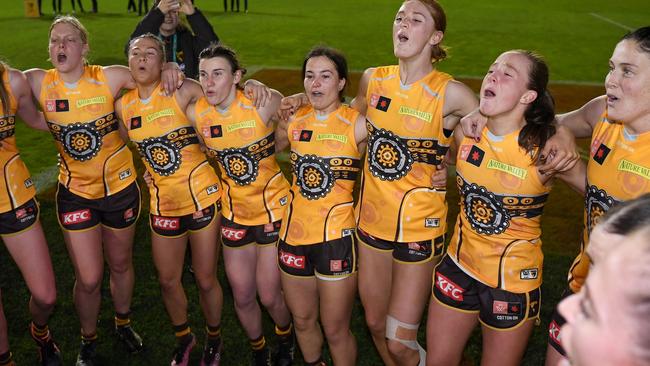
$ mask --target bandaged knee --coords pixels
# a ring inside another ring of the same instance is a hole
[[[392,316],[388,315],[386,319],[386,338],[392,340],[396,341],[413,350],[417,351],[421,348],[417,342],[417,335],[419,324],[410,324],[402,322]]]

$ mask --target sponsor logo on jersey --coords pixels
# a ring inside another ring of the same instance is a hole
[[[479,148],[475,145],[473,145],[467,154],[465,161],[477,167],[480,167],[481,164],[485,154],[484,151]]]
[[[124,180],[131,176],[132,174],[130,168],[127,169],[119,173],[119,178],[120,180]]]
[[[530,280],[537,279],[538,277],[538,269],[536,268],[533,268],[529,269],[524,269],[520,271],[520,279],[525,280]]]
[[[316,138],[317,141],[330,140],[337,141],[343,143],[347,143],[347,136],[343,135],[335,134],[328,133],[330,134],[318,134]]]
[[[440,226],[440,219],[438,218],[425,218],[425,227],[428,228],[436,228]]]
[[[522,180],[526,178],[527,172],[525,169],[510,165],[496,160],[490,159],[486,167],[488,169],[496,170],[504,172],[504,173],[512,175]]]
[[[153,222],[152,226],[161,230],[169,231],[178,230],[180,226],[180,218],[176,217],[177,218],[173,218],[158,216],[153,216]]]
[[[371,94],[370,103],[370,105],[378,110],[385,112],[388,110],[391,102],[391,99],[386,97],[375,94]]]
[[[141,116],[135,116],[137,117],[132,117],[130,121],[130,129],[133,130],[142,127],[142,120]]]
[[[171,108],[167,108],[154,113],[149,114],[145,117],[147,122],[151,122],[158,118],[170,116],[174,116],[175,114],[174,110]]]
[[[89,105],[96,104],[102,104],[106,103],[107,100],[105,96],[100,96],[96,97],[77,100],[76,105],[77,108],[81,108]]]
[[[229,133],[240,129],[249,128],[254,128],[256,124],[255,120],[246,120],[248,121],[244,121],[233,124],[226,127],[226,131]]]
[[[26,188],[32,187],[34,183],[33,182],[31,178],[27,178],[24,182],[25,189]]]
[[[214,194],[214,193],[218,192],[218,187],[215,183],[215,185],[209,186],[206,190],[208,195]]]
[[[443,275],[437,272],[436,271],[435,277],[436,275],[436,287],[446,296],[456,301],[464,301],[464,295],[465,290],[461,287],[453,282]]]
[[[89,209],[85,209],[61,214],[61,217],[63,225],[68,225],[81,223],[87,221],[91,219],[91,214]]]
[[[606,145],[601,143],[601,144],[596,151],[593,156],[593,160],[597,162],[598,164],[602,165],[607,157],[611,150],[611,149],[606,146]]]
[[[346,229],[342,229],[342,237],[352,236],[354,232],[355,229],[353,228],[344,228]]]
[[[650,179],[650,168],[645,167],[641,165],[631,162],[624,159],[619,162],[618,169],[619,171],[623,171],[638,175],[646,179]]]
[[[46,100],[45,107],[46,105],[46,112],[65,112],[69,111],[69,101],[66,99],[58,99],[54,100],[50,99],[51,100]]]
[[[414,117],[424,121],[430,123],[432,119],[432,113],[428,112],[420,111],[414,108],[409,107],[405,106],[400,106],[398,113],[401,115],[406,115]]]
[[[313,131],[309,130],[301,130],[299,138],[299,141],[303,142],[307,142],[311,141]]]
[[[223,237],[230,241],[238,241],[244,238],[246,234],[247,230],[248,229],[237,229],[224,226],[221,227],[221,232]]]
[[[296,255],[280,250],[279,254],[281,262],[286,266],[298,269],[305,269],[305,257]]]
[[[281,205],[282,206],[286,205],[288,202],[288,197],[286,196],[282,196],[284,197],[281,197],[279,201]]]
[[[561,345],[561,329],[559,325],[557,324],[555,320],[552,320],[549,326],[549,338],[556,343],[556,344]]]

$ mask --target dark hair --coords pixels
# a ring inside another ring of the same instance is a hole
[[[650,229],[650,193],[646,193],[638,198],[616,204],[601,218],[600,222],[604,224],[603,229],[609,233],[621,235],[627,235],[645,227]]]
[[[525,111],[524,116],[526,124],[522,129],[519,135],[518,144],[528,152],[533,154],[533,160],[537,161],[541,152],[549,138],[553,136],[556,132],[555,121],[554,100],[547,88],[549,77],[549,71],[547,65],[541,56],[531,51],[523,50],[515,50],[514,52],[524,55],[528,59],[530,63],[527,88],[536,92],[537,96],[535,100],[529,104]]]
[[[160,37],[152,33],[149,32],[138,36],[130,40],[128,44],[127,51],[127,57],[130,50],[132,46],[137,40],[142,39],[150,39],[154,41],[159,49],[161,53],[161,59],[162,63],[165,63],[166,57],[165,43],[162,41]]]
[[[626,34],[620,41],[627,40],[631,40],[635,41],[640,49],[646,53],[650,53],[650,25],[645,27],[639,28],[633,31]]]
[[[310,50],[308,54],[305,57],[303,62],[301,75],[303,79],[305,78],[307,62],[312,58],[322,56],[327,58],[334,63],[339,79],[345,79],[344,87],[339,92],[339,97],[341,101],[344,101],[344,92],[348,82],[348,70],[346,58],[341,52],[333,48],[325,46],[316,46]]]
[[[444,34],[446,30],[447,21],[445,12],[441,5],[435,0],[416,0],[418,1],[427,7],[434,21],[435,30],[440,31]],[[443,60],[447,57],[446,49],[441,43],[441,42],[432,47],[431,56],[432,62],[436,63]]]
[[[247,70],[243,67],[238,58],[234,50],[224,45],[219,44],[215,43],[211,43],[211,44],[200,52],[199,56],[199,60],[203,59],[207,59],[219,57],[226,59],[229,63],[231,67],[233,73],[240,69],[242,75],[245,75]]]
[[[9,97],[8,92],[5,87],[4,78],[5,71],[7,75],[7,81],[9,78],[9,73],[10,71],[8,65],[1,61],[0,62],[0,101],[2,104],[3,111],[2,112],[6,115],[10,113]]]

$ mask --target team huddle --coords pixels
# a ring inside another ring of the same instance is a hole
[[[220,333],[223,293],[215,272],[221,252],[237,315],[249,340],[253,365],[292,365],[298,345],[305,365],[327,365],[322,349],[326,340],[333,365],[355,365],[358,359],[356,341],[350,327],[354,299],[359,294],[373,342],[385,365],[458,365],[471,332],[480,324],[482,335],[482,365],[518,365],[522,360],[531,332],[540,319],[543,256],[540,221],[554,181],[559,178],[585,198],[582,251],[571,266],[564,298],[550,320],[546,365],[649,364],[650,350],[644,328],[650,317],[640,309],[648,308],[650,269],[650,105],[650,26],[626,34],[614,48],[603,94],[570,113],[556,115],[548,88],[549,70],[541,55],[525,50],[506,50],[488,67],[478,98],[468,87],[435,67],[446,55],[442,42],[447,22],[443,8],[434,0],[405,0],[400,6],[393,24],[393,46],[398,65],[368,68],[350,105],[342,103],[348,76],[347,60],[338,50],[323,46],[313,48],[302,62],[304,93],[287,96],[255,80],[242,81],[245,71],[232,48],[213,43],[198,55],[198,81],[183,77],[177,63],[166,61],[165,43],[151,32],[133,38],[128,45],[128,67],[88,65],[88,32],[74,16],[56,17],[49,31],[49,56],[54,68],[18,71],[1,62],[0,177],[0,234],[30,289],[31,331],[42,365],[62,365],[61,354],[47,323],[56,301],[55,279],[30,175],[15,145],[16,115],[30,127],[50,132],[60,155],[56,211],[75,273],[74,302],[82,332],[76,366],[96,365],[97,327],[104,262],[108,263],[116,335],[129,352],[140,352],[144,343],[130,317],[135,279],[132,258],[135,224],[143,210],[132,150],[142,159],[148,192],[152,255],[164,303],[177,341],[171,365],[186,365],[197,340],[188,322],[188,302],[181,281],[188,244],[206,328],[200,365],[221,365],[225,334]],[[447,228],[446,178],[449,165],[454,165],[461,209],[453,228]],[[607,271],[620,270],[620,262],[639,285],[632,290],[612,290]],[[5,318],[0,304],[0,365],[13,365]],[[277,349],[272,351],[263,332],[261,303],[274,321]],[[612,328],[627,342],[614,349],[593,333]],[[638,326],[621,326],[632,320],[606,317],[607,306],[628,308]],[[592,138],[588,161],[579,160],[574,137]],[[281,172],[275,153],[289,149],[290,180]],[[427,303],[426,347],[418,343],[418,331]]]

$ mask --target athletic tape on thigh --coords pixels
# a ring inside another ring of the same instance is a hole
[[[395,318],[387,314],[386,323],[386,338],[397,341],[409,348],[418,351],[419,349],[419,345],[417,342],[417,331],[419,327],[419,323],[417,324],[410,324],[402,322]],[[401,328],[413,333],[414,335],[414,339],[406,339],[398,338],[398,329]]]

